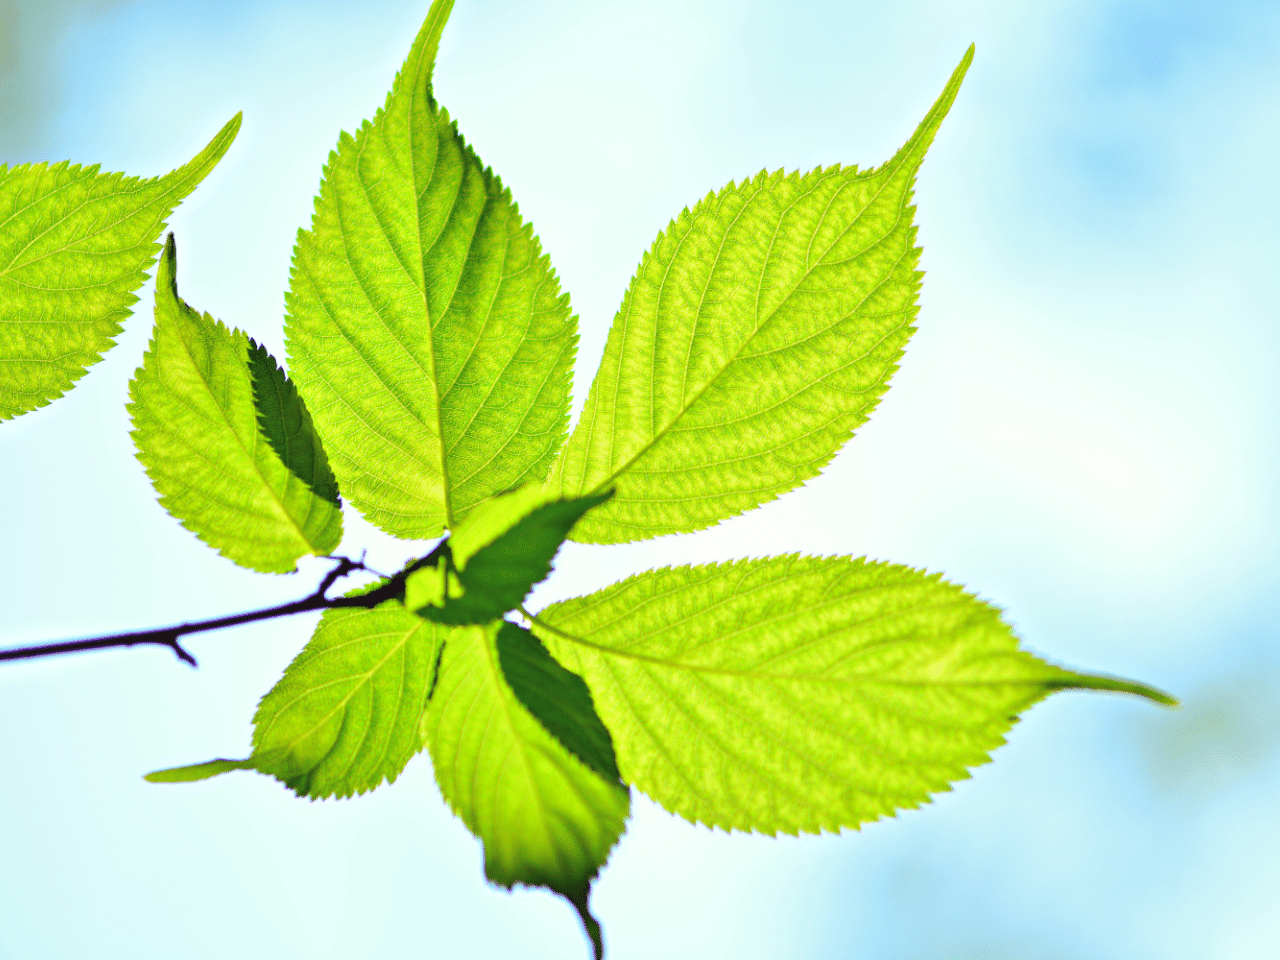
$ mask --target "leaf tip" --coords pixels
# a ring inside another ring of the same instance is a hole
[[[219,758],[202,763],[154,771],[143,776],[144,781],[155,783],[179,783],[203,780],[234,770],[256,768],[251,758],[240,760],[231,760]]]
[[[418,34],[402,75],[407,79],[416,80],[429,95],[441,36],[451,13],[454,0],[433,0],[423,25]]]
[[[1072,679],[1063,684],[1062,687],[1129,694],[1140,697],[1161,706],[1173,709],[1179,708],[1181,704],[1178,699],[1155,687],[1143,683],[1105,675],[1073,674]]]
[[[158,260],[156,275],[156,292],[158,298],[162,291],[171,293],[173,297],[177,298],[176,273],[176,243],[174,235],[171,230],[166,236],[162,251]]]
[[[238,135],[242,126],[243,118],[243,110],[236,113],[223,127],[219,132],[218,137],[228,137],[228,146]]]

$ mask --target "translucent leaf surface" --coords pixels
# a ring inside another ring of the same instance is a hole
[[[353,137],[343,133],[326,166],[310,231],[301,231],[295,251],[286,330],[290,368],[316,419],[345,494],[375,525],[406,538],[433,538],[476,504],[504,490],[544,476],[567,425],[571,368],[576,344],[576,323],[545,254],[499,179],[481,163],[431,96],[431,71],[451,0],[436,0],[383,109]]]
[[[176,285],[176,250],[171,236],[162,255],[156,281],[156,325],[150,346],[130,388],[133,435],[139,457],[159,493],[161,504],[188,529],[234,562],[262,572],[291,572],[302,555],[331,553],[341,541],[342,525],[336,485],[304,404],[269,354],[244,334],[194,310],[179,298]]]
[[[533,484],[478,505],[461,523],[448,541],[452,563],[412,573],[406,585],[406,607],[437,622],[461,625],[487,623],[520,605],[534,585],[551,574],[552,561],[572,527],[587,511],[608,499],[610,493],[565,500],[548,493],[539,485]]]
[[[442,658],[438,684],[426,715],[427,736],[441,793],[471,831],[483,840],[487,877],[501,885],[543,885],[565,896],[577,909],[600,956],[600,930],[586,908],[590,884],[626,825],[630,794],[614,775],[608,736],[596,719],[584,686],[539,650],[536,638],[509,622],[485,626],[460,628],[451,633]],[[532,684],[543,695],[526,702],[512,688],[528,689]]]
[[[156,242],[171,211],[210,173],[234,140],[242,120],[238,113],[192,161],[164,176],[145,180],[67,163],[0,166],[0,421],[39,408],[65,393],[113,343],[137,298],[135,294],[159,248]]]
[[[311,641],[263,700],[255,716],[253,756],[257,769],[280,779],[301,796],[349,796],[395,780],[406,764],[424,746],[420,724],[435,676],[441,645],[450,631],[410,613],[392,601],[372,610],[336,610],[325,613]]]
[[[1169,698],[1140,684],[1065,671],[1024,652],[996,609],[940,578],[901,566],[847,558],[783,557],[649,571],[586,597],[555,604],[538,615],[533,627],[559,661],[586,680],[597,710],[611,732],[623,778],[677,814],[708,825],[774,834],[839,830],[918,806],[989,758],[1020,712],[1056,689],[1083,688],[1131,692],[1170,704]]]
[[[580,420],[552,474],[566,496],[617,487],[617,496],[574,528],[573,540],[610,544],[702,528],[771,500],[817,474],[869,415],[885,391],[912,330],[920,281],[911,196],[915,175],[959,88],[973,53],[970,49],[916,132],[889,162],[874,170],[835,166],[806,174],[763,173],[709,196],[671,223],[645,255],[624,299]]]
[[[252,756],[243,760],[218,760],[153,772],[145,778],[152,782],[184,782],[205,779],[236,769],[253,769],[278,778],[302,797],[347,797],[395,780],[411,758],[423,748],[421,724],[447,628],[422,620],[393,601],[372,609],[342,609],[326,611],[311,640],[262,701],[256,714]]]

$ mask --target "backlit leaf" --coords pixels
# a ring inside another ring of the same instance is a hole
[[[520,605],[534,585],[550,574],[554,557],[575,523],[589,510],[610,498],[610,492],[581,498],[561,499],[532,483],[516,491],[494,498],[476,507],[449,537],[451,564],[436,569],[426,568],[411,575],[406,583],[406,606],[423,616],[448,624],[479,624],[493,620]]]
[[[587,909],[590,884],[624,829],[629,810],[629,793],[613,774],[608,736],[596,719],[584,686],[537,649],[538,641],[525,630],[506,622],[458,629],[450,633],[441,664],[439,681],[426,715],[427,738],[442,795],[469,828],[483,841],[487,877],[501,886],[520,884],[545,886],[563,895],[576,907],[600,957],[602,950],[599,928]],[[527,703],[516,694],[510,676],[518,688],[541,687],[543,695]]]
[[[253,759],[239,760],[217,759],[197,764],[155,771],[144,776],[145,781],[156,783],[178,783],[193,782],[207,779],[236,770],[255,770]]]
[[[138,297],[134,296],[159,248],[156,242],[170,213],[210,173],[234,140],[242,120],[238,113],[193,160],[165,176],[145,180],[67,163],[0,166],[0,421],[41,407],[65,393],[113,344]]]
[[[153,782],[183,782],[204,779],[237,769],[254,769],[277,778],[301,796],[316,798],[361,794],[396,779],[409,760],[423,748],[422,717],[435,675],[441,646],[449,629],[413,616],[393,600],[372,609],[341,609],[326,611],[309,643],[262,701],[255,716],[252,756],[243,760],[219,760],[154,772],[145,778]]]
[[[911,196],[917,169],[955,97],[972,55],[970,49],[916,132],[889,162],[874,170],[835,166],[802,175],[779,171],[727,186],[679,215],[646,253],[615,320],[580,420],[553,471],[553,483],[567,496],[617,487],[617,496],[574,528],[573,540],[611,544],[704,528],[775,498],[816,475],[867,418],[884,393],[912,330],[920,281]]]
[[[295,251],[286,329],[290,369],[313,413],[345,495],[375,524],[402,538],[430,538],[453,526],[471,507],[500,492],[544,476],[566,430],[577,325],[546,256],[500,180],[480,162],[431,95],[431,72],[451,0],[436,0],[382,110],[352,137],[344,133],[326,165],[310,231],[301,231]]]
[[[176,248],[170,235],[157,273],[155,335],[130,388],[133,434],[139,457],[160,495],[160,503],[187,528],[234,562],[262,572],[289,573],[303,554],[329,554],[341,541],[342,525],[336,485],[306,409],[294,389],[270,355],[242,333],[192,309],[178,297],[176,282]]]
[[[311,797],[346,796],[371,790],[384,781],[393,782],[407,763],[424,745],[419,725],[431,690],[442,644],[452,631],[411,614],[398,603],[390,602],[372,610],[337,610],[326,612],[311,640],[262,702],[255,716],[254,755],[256,768],[283,781],[298,794]]]
[[[591,595],[552,605],[537,616],[533,627],[559,661],[584,678],[615,745],[622,777],[674,813],[707,825],[772,834],[840,830],[919,806],[988,759],[1022,711],[1055,690],[1071,688],[1123,691],[1171,704],[1170,698],[1141,684],[1065,671],[1024,652],[997,610],[939,577],[901,566],[848,559],[786,556],[705,566],[665,568],[640,574]]]

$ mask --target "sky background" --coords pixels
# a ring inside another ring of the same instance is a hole
[[[910,0],[894,4],[815,0],[459,0],[436,68],[436,93],[533,222],[581,318],[576,397],[584,397],[615,309],[643,249],[684,204],[762,168],[881,163],[909,136],[971,41],[977,58],[921,172],[917,200],[925,276],[918,330],[878,412],[820,477],[780,500],[703,533],[620,547],[567,547],[536,605],[586,592],[644,567],[789,552],[865,555],[944,572],[1003,608],[1029,648],[1065,665],[1150,681],[1184,699],[1180,712],[1117,696],[1064,693],[1031,710],[989,764],[928,807],[842,835],[778,840],[695,829],[637,796],[632,824],[595,889],[612,959],[1233,960],[1280,954],[1280,295],[1280,7],[1270,0],[1045,0],[1035,3]],[[310,635],[302,617],[192,639],[198,672],[156,648],[7,665],[0,672],[0,957],[30,960],[264,957],[365,958],[586,957],[573,913],[546,892],[505,893],[484,884],[478,844],[443,806],[424,757],[395,784],[353,801],[301,802],[272,779],[239,773],[186,787],[144,784],[141,774],[160,767],[247,753],[253,707]],[[322,163],[338,137],[378,108],[426,12],[426,0],[221,0],[0,0],[0,163],[68,159],[149,177],[185,162],[239,109],[245,125],[229,155],[174,217],[182,297],[283,353],[280,321],[294,235],[308,221]],[[286,578],[250,574],[211,552],[161,510],[129,443],[125,388],[150,336],[150,283],[116,348],[64,400],[0,426],[0,645],[17,645],[225,614],[307,594],[323,564]],[[417,549],[373,531],[348,509],[346,550],[390,568]]]

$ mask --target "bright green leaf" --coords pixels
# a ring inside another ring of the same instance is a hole
[[[234,562],[262,572],[291,572],[303,554],[329,554],[341,541],[342,524],[336,485],[304,404],[269,354],[245,335],[193,310],[177,296],[176,249],[170,235],[157,273],[155,335],[130,388],[133,434],[139,457],[160,495],[160,503],[187,528]]]
[[[326,612],[312,639],[263,700],[255,716],[253,759],[258,770],[278,778],[300,795],[312,797],[347,796],[372,790],[384,781],[393,782],[423,744],[420,722],[434,682],[442,643],[453,632],[408,613],[398,602],[388,602],[372,610],[343,609]]]
[[[410,614],[394,600],[371,610],[355,608],[326,611],[311,640],[261,702],[256,714],[252,756],[243,760],[220,760],[154,772],[145,778],[152,782],[183,782],[204,779],[237,769],[252,769],[276,777],[302,797],[349,797],[395,780],[411,758],[423,748],[422,717],[435,677],[441,648],[447,629]]]
[[[579,912],[600,957],[600,930],[586,908],[591,883],[624,829],[629,810],[629,791],[615,778],[596,771],[608,765],[607,733],[590,728],[594,716],[585,689],[575,690],[573,680],[534,647],[538,642],[527,631],[506,622],[482,627],[465,627],[451,632],[441,663],[439,681],[426,715],[426,734],[442,796],[484,844],[487,877],[499,885],[543,885],[565,896]],[[550,687],[531,704],[545,717],[541,723],[511,684],[526,690],[538,670]],[[547,701],[564,698],[557,708]]]
[[[911,196],[916,171],[956,95],[973,53],[970,49],[916,132],[888,163],[872,171],[835,166],[805,174],[763,173],[709,196],[671,223],[644,257],[616,318],[580,421],[553,472],[553,481],[567,496],[617,487],[617,497],[576,526],[572,539],[594,543],[615,543],[704,528],[779,496],[817,474],[867,418],[884,393],[912,330],[920,281]]]
[[[420,616],[424,616],[442,623],[443,608],[454,605],[455,601],[462,596],[464,590],[454,570],[443,555],[436,563],[422,566],[406,578],[404,603],[406,608]],[[497,617],[484,617],[476,622],[485,623]]]
[[[238,113],[192,161],[164,176],[145,180],[64,163],[0,166],[0,421],[42,407],[65,393],[114,342],[137,299],[134,293],[143,282],[158,249],[156,242],[171,211],[210,173],[234,140],[242,119]]]
[[[901,566],[844,558],[783,557],[649,571],[588,596],[553,605],[537,616],[533,627],[559,661],[584,678],[615,745],[623,778],[671,811],[705,825],[775,834],[840,830],[919,806],[985,761],[1022,711],[1055,690],[1074,688],[1124,691],[1171,704],[1169,697],[1136,683],[1063,671],[1023,651],[996,609],[940,578]]]
[[[353,137],[343,134],[325,169],[311,229],[300,233],[295,252],[286,330],[290,368],[314,416],[345,494],[374,524],[399,537],[428,539],[453,526],[471,507],[502,491],[544,477],[567,426],[572,359],[576,348],[576,323],[548,260],[500,180],[480,162],[431,95],[431,71],[451,0],[436,0],[382,110]]]
[[[411,575],[406,584],[406,607],[437,622],[460,625],[487,623],[520,605],[534,585],[550,575],[553,559],[572,527],[586,512],[607,500],[612,492],[563,500],[534,483],[476,506],[448,540],[450,561],[437,569],[425,568]]]

